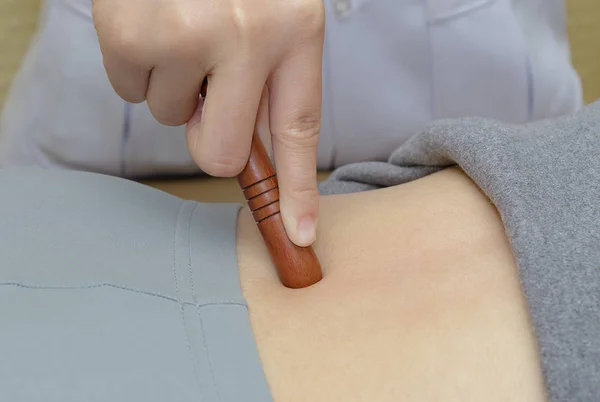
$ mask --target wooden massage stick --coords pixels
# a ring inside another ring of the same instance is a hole
[[[237,177],[238,181],[276,268],[279,277],[283,285],[289,288],[303,288],[313,285],[322,279],[322,270],[317,257],[312,247],[299,247],[290,240],[285,230],[280,210],[278,181],[275,170],[257,133],[252,137],[252,144],[249,158],[245,167]],[[207,80],[205,79],[202,85],[201,93],[202,97],[206,97]]]

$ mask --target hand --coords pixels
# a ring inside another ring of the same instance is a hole
[[[315,238],[318,204],[316,172],[316,156],[321,117],[321,72],[324,26],[324,10],[321,0],[93,0],[93,15],[108,76],[116,92],[126,101],[137,103],[146,100],[151,112],[159,122],[168,125],[181,125],[187,123],[187,142],[190,153],[200,168],[209,175],[230,177],[238,174],[246,164],[262,97],[261,113],[271,133],[274,157],[280,183],[282,215],[289,238],[299,246],[311,245]],[[205,77],[209,78],[208,94],[204,103],[199,98],[200,87]]]

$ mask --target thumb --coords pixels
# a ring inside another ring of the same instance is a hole
[[[320,104],[319,99],[321,94],[315,91],[303,107],[298,108],[297,99],[283,99],[282,92],[286,98],[290,95],[290,89],[287,85],[283,88],[279,88],[275,85],[270,85],[270,120],[273,154],[278,178],[280,193],[280,206],[282,217],[287,234],[291,241],[299,246],[309,246],[315,241],[318,216],[319,197],[317,183],[317,151],[320,126]]]
[[[317,150],[321,119],[321,66],[322,42],[316,41],[313,45],[306,48],[304,52],[284,61],[272,75],[269,82],[269,116],[273,150],[280,190],[280,207],[285,228],[290,240],[298,246],[309,246],[315,241],[318,216],[317,160]]]
[[[280,208],[285,228],[288,236],[292,242],[301,247],[310,246],[316,239],[316,232],[318,217],[319,198],[317,184],[316,159],[316,137],[306,137],[299,141],[297,136],[293,140],[286,136],[274,136],[273,141],[274,158],[276,166],[280,193]]]

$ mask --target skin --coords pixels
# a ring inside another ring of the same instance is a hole
[[[302,246],[312,244],[315,239],[318,213],[316,158],[321,119],[321,75],[325,14],[322,0],[218,0],[94,0],[92,11],[107,74],[114,89],[124,100],[136,103],[146,101],[152,113],[159,122],[169,125],[187,124],[187,142],[190,154],[201,169],[212,176],[231,177],[237,175],[247,162],[255,124],[271,139],[281,192],[281,208],[287,233],[293,242]],[[205,104],[199,98],[201,84],[206,76],[209,82]]]
[[[285,289],[280,285],[265,248],[247,211],[241,212],[238,224],[238,258],[243,292],[248,301],[251,322],[267,379],[275,401],[373,401],[522,401],[533,402],[546,400],[535,339],[519,282],[517,269],[498,214],[492,204],[460,170],[450,169],[407,184],[383,190],[322,198],[322,219],[315,248],[325,270],[325,278],[313,287],[300,290]]]

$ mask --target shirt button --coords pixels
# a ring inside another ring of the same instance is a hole
[[[348,17],[352,8],[352,0],[332,0],[334,8],[335,13],[337,17],[342,19]]]

